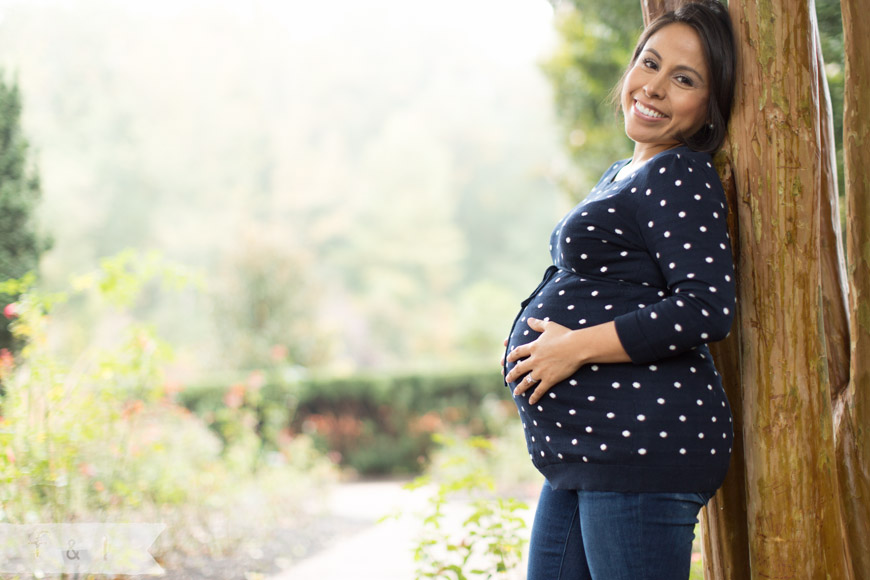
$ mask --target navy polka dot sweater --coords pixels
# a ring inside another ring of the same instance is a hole
[[[532,341],[539,335],[526,324],[527,317],[549,319],[574,330],[615,320],[617,334],[632,363],[588,364],[554,387],[534,406],[527,404],[529,391],[515,398],[532,461],[554,488],[630,492],[682,492],[713,491],[721,485],[728,467],[732,444],[731,411],[706,343],[724,338],[730,330],[735,300],[734,270],[726,221],[727,208],[721,183],[708,155],[679,146],[656,155],[634,173],[616,181],[615,176],[628,160],[612,165],[586,199],[565,216],[551,234],[550,249],[553,262],[538,288],[524,301],[509,336],[508,350]]]

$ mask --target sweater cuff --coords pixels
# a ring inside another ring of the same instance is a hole
[[[619,339],[624,349],[629,356],[633,363],[640,364],[650,362],[659,359],[652,346],[645,336],[642,329],[639,319],[639,311],[634,311],[619,316],[614,319],[615,328]]]

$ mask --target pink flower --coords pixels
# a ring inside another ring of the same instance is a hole
[[[14,366],[14,357],[10,351],[3,347],[0,351],[0,378],[4,377],[10,373]]]
[[[18,304],[14,302],[8,304],[4,307],[3,312],[7,319],[11,319],[17,317],[19,313],[18,308]]]
[[[247,379],[247,386],[253,390],[257,390],[261,388],[265,383],[265,377],[264,373],[260,370],[255,370],[250,373]]]
[[[272,346],[270,350],[270,356],[274,362],[280,362],[286,359],[288,355],[288,349],[285,345],[277,344]]]
[[[246,388],[244,384],[238,383],[231,386],[224,396],[224,404],[231,409],[236,409],[240,407],[244,404],[244,400]]]

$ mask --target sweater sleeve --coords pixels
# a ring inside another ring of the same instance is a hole
[[[623,346],[634,363],[644,363],[676,355],[703,344],[723,339],[730,331],[736,299],[735,294],[734,269],[727,226],[727,206],[721,182],[706,154],[683,154],[664,155],[652,162],[648,173],[647,190],[638,192],[637,225],[649,253],[657,264],[667,284],[662,300],[615,318],[616,331]]]

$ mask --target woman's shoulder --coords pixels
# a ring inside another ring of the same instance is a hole
[[[672,168],[687,172],[692,172],[700,170],[705,173],[711,172],[715,173],[715,169],[711,155],[705,152],[695,151],[686,146],[678,146],[655,155],[646,165],[648,171],[654,174],[664,174]],[[666,171],[661,171],[663,167]]]
[[[722,187],[720,179],[709,153],[694,151],[685,146],[680,146],[658,154],[648,161],[643,168],[643,178],[649,183],[660,183],[671,184],[678,187],[682,185],[702,185],[707,189],[713,189],[720,190]]]

